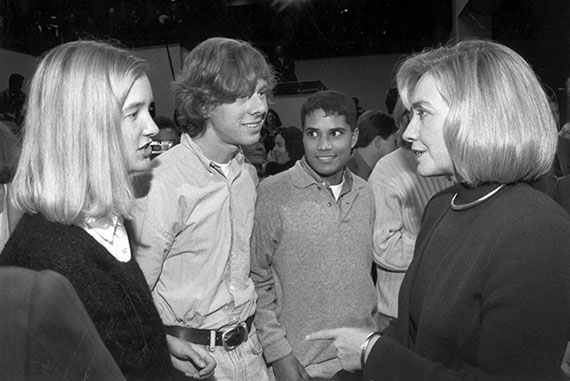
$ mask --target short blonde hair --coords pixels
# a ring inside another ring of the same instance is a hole
[[[547,97],[537,77],[527,62],[510,48],[491,41],[469,40],[460,42],[455,45],[433,49],[408,58],[399,69],[397,76],[398,87],[405,107],[410,109],[410,100],[416,86],[421,77],[428,74],[434,78],[440,94],[450,108],[444,127],[444,139],[460,181],[470,185],[490,182],[509,183],[535,180],[552,169],[557,143],[557,130]]]
[[[128,173],[121,130],[122,108],[130,89],[137,79],[146,75],[147,65],[145,61],[122,49],[103,42],[89,41],[75,41],[55,47],[42,58],[31,82],[24,125],[24,133],[22,154],[13,183],[12,201],[24,212],[40,213],[50,220],[66,224],[80,224],[88,217],[103,217],[115,213],[128,216],[128,209],[133,197],[132,184]]]

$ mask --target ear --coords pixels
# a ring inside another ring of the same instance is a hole
[[[359,132],[358,128],[355,128],[352,132],[352,138],[351,145],[351,149],[354,148],[358,140]]]
[[[385,141],[380,135],[376,135],[373,139],[374,146],[379,149],[380,149]]]

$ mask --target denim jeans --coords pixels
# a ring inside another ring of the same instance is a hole
[[[256,333],[255,326],[253,325],[247,341],[242,343],[238,347],[231,351],[227,351],[221,346],[217,346],[209,352],[217,362],[214,375],[207,380],[210,381],[268,381],[268,371],[267,366],[262,356],[262,347]],[[201,346],[207,350],[209,350],[207,346]]]

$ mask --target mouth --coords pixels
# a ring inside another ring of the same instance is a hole
[[[151,147],[150,146],[152,142],[152,140],[146,144],[139,148],[138,150],[141,151],[146,154],[150,155],[151,151]]]
[[[243,125],[245,128],[254,130],[261,129],[262,123],[263,125],[263,120],[259,120],[259,121],[248,123],[242,123],[242,127]]]
[[[411,148],[413,153],[415,154],[416,158],[418,158],[424,154],[425,152],[425,150],[420,150],[416,148],[413,147]]]
[[[320,156],[316,156],[316,159],[323,163],[329,163],[333,161],[336,157],[336,155],[318,155]]]

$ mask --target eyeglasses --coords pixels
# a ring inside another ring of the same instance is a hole
[[[154,141],[150,144],[151,148],[151,153],[154,154],[160,154],[170,149],[178,143],[177,141],[173,141],[169,140],[167,141]]]

